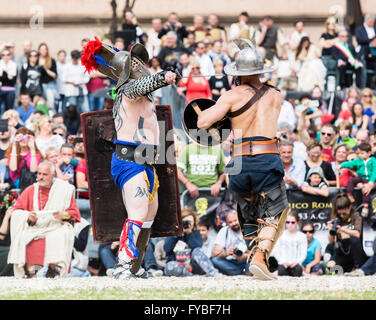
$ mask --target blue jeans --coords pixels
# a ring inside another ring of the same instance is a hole
[[[369,258],[363,265],[361,268],[362,271],[367,275],[372,275],[376,273],[376,256],[375,254]]]
[[[99,256],[102,262],[106,269],[109,269],[114,268],[114,267],[116,263],[116,257],[112,251],[111,248],[111,243],[107,244],[100,245],[99,250]]]
[[[154,254],[155,246],[159,241],[163,239],[164,238],[151,238],[149,241],[145,254],[143,262],[144,266],[145,269],[148,270],[151,268],[158,269],[158,265],[155,258]]]
[[[230,260],[223,258],[216,257],[212,257],[211,260],[214,266],[221,272],[227,275],[245,275],[248,271],[248,265],[245,260],[243,260],[239,261],[234,259]]]
[[[88,98],[87,95],[83,95],[85,96],[70,96],[66,97],[66,104],[67,106],[72,104],[77,106],[79,113],[85,113],[90,111],[89,108]]]
[[[13,109],[16,95],[16,91],[6,91],[0,90],[0,110],[1,114],[10,109]],[[4,108],[2,108],[2,106],[4,103]]]
[[[67,276],[68,278],[73,277],[91,277],[91,273],[87,270],[81,270],[74,267],[73,268],[72,266],[71,271]]]
[[[90,111],[94,111],[103,110],[104,106],[104,97],[95,97],[90,93],[89,92],[88,97],[89,107]]]
[[[42,84],[43,92],[43,97],[46,99],[48,108],[49,110],[53,110],[54,113],[56,109],[55,106],[55,100],[56,102],[59,98],[59,95],[57,91],[56,81],[52,81],[51,82]]]

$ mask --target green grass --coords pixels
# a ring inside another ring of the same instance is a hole
[[[364,291],[357,291],[348,289],[340,291],[320,291],[316,290],[310,291],[305,291],[285,292],[278,290],[244,290],[240,291],[237,289],[214,292],[196,288],[184,289],[175,289],[167,290],[158,289],[151,291],[150,289],[132,290],[117,287],[102,290],[94,289],[65,290],[55,289],[48,291],[35,291],[27,293],[18,293],[0,294],[0,300],[199,300],[203,299],[208,300],[306,300],[376,300],[376,290]]]

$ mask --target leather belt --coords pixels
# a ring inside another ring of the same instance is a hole
[[[271,139],[273,140],[261,141],[248,141],[238,144],[233,144],[233,152],[232,157],[239,156],[243,156],[250,155],[252,156],[262,154],[280,154],[278,148],[277,139]]]
[[[151,166],[157,163],[158,158],[159,154],[158,153],[157,146],[149,145],[138,145],[134,146],[132,145],[128,145],[116,144],[115,154],[118,159],[125,161],[129,161],[137,163],[142,165],[146,165]]]

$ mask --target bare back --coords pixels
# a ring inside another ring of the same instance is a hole
[[[242,114],[231,119],[234,133],[234,139],[238,139],[246,137],[259,136],[267,137],[272,139],[276,136],[278,119],[281,108],[281,103],[282,101],[280,93],[276,90],[271,88],[256,102],[247,110]],[[231,106],[230,111],[233,112],[238,110],[246,104],[255,94],[255,90],[247,85],[241,85],[227,92]]]

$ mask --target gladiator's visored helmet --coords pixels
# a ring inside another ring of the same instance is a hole
[[[149,60],[149,56],[145,47],[139,43],[134,44],[129,51],[118,51],[112,47],[101,42],[96,37],[96,41],[90,41],[88,45],[84,48],[83,59],[84,59],[83,63],[88,71],[93,69],[91,65],[93,60],[95,61],[96,67],[100,72],[117,81],[116,90],[130,79],[137,79],[151,74],[146,65]]]
[[[237,39],[233,41],[240,50],[237,55],[234,62],[227,64],[224,68],[225,74],[233,76],[246,76],[260,74],[274,71],[274,69],[269,67],[264,67],[264,61],[260,53],[256,48],[254,44],[250,40],[246,39]]]

